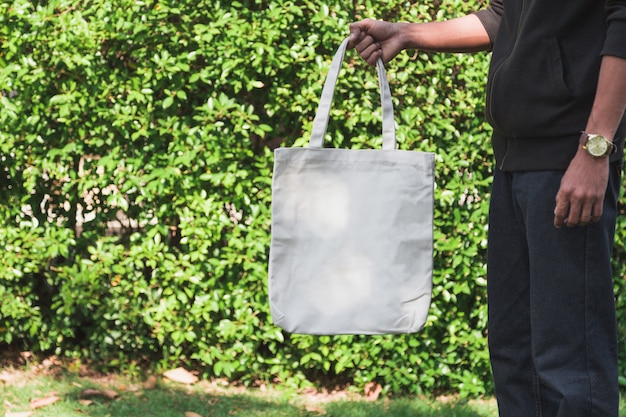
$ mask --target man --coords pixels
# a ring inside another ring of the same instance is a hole
[[[617,417],[618,408],[617,342],[614,298],[610,257],[614,234],[626,122],[626,1],[570,0],[493,0],[488,8],[466,16],[443,22],[413,23],[366,20],[351,24],[349,46],[354,47],[371,66],[380,58],[386,63],[404,49],[449,52],[493,51],[487,86],[487,119],[493,127],[492,144],[496,159],[490,206],[488,263],[489,347],[500,416],[505,417]]]

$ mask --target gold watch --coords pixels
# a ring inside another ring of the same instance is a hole
[[[601,135],[595,134],[589,134],[583,131],[580,140],[580,144],[592,157],[596,158],[600,158],[608,156],[616,151],[616,146],[612,142]]]

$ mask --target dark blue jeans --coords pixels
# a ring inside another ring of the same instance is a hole
[[[489,346],[500,417],[618,417],[618,396],[617,344],[615,306],[610,258],[613,242],[620,184],[621,166],[612,164],[602,220],[589,226],[557,229],[553,225],[555,199],[563,173],[555,171],[533,172],[495,172],[490,209],[488,262]]]

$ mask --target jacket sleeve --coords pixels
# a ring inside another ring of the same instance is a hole
[[[492,45],[494,44],[501,22],[504,9],[503,0],[491,0],[490,5],[486,8],[478,11],[474,13],[479,19],[485,28],[490,39]]]
[[[608,25],[606,38],[602,52],[602,55],[609,55],[626,58],[626,1],[622,0],[607,0],[606,3],[607,21]]]

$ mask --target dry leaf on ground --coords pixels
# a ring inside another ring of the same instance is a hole
[[[33,413],[33,412],[28,411],[30,412],[9,412],[5,413],[4,417],[31,417]]]
[[[80,394],[80,398],[82,398],[84,399],[96,396],[100,396],[101,394],[100,390],[88,388],[90,389],[88,389],[83,390]]]
[[[370,382],[366,384],[364,388],[366,400],[371,401],[376,401],[379,397],[382,391],[382,386],[379,384],[375,382]]]
[[[81,392],[80,397],[82,399],[88,399],[94,397],[101,397],[110,400],[114,399],[119,395],[116,391],[108,389],[101,390],[95,389],[86,389]]]
[[[194,412],[185,412],[184,415],[186,417],[204,417],[202,416],[201,415]]]
[[[193,384],[198,381],[198,377],[183,368],[177,368],[172,370],[164,372],[164,376],[169,379],[176,382],[187,384]]]
[[[55,395],[54,395],[47,397],[38,399],[34,399],[30,401],[30,408],[35,409],[36,409],[48,406],[53,404],[61,400],[61,398]]]
[[[0,381],[7,383],[11,383],[18,379],[18,374],[5,371],[4,371],[0,373]]]
[[[143,388],[147,390],[153,390],[157,387],[158,379],[156,375],[151,375],[144,381],[143,386]]]
[[[119,393],[113,390],[109,389],[104,389],[102,392],[106,398],[112,400],[118,397],[119,395]]]

